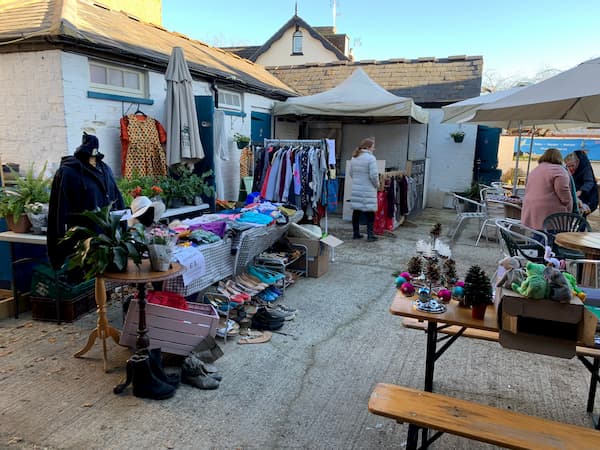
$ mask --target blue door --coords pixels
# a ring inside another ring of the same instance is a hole
[[[263,143],[265,138],[271,138],[271,115],[266,113],[256,112],[251,112],[251,138],[252,142],[259,143]]]
[[[213,133],[214,107],[214,101],[212,96],[195,96],[195,103],[201,141],[205,155],[204,159],[194,165],[194,173],[200,175],[209,170],[212,170],[213,174],[205,180],[215,188],[214,167],[214,140]],[[204,202],[210,205],[212,211],[215,211],[215,197],[209,198],[203,196]]]
[[[475,170],[474,179],[484,184],[490,185],[494,181],[499,181],[501,174],[501,170],[497,169],[498,161],[498,149],[501,131],[501,128],[496,128],[484,126],[478,126],[475,151],[475,162],[474,166]]]

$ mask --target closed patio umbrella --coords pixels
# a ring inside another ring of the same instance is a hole
[[[199,130],[192,87],[192,78],[181,47],[174,47],[170,57],[165,77],[167,84],[166,109],[167,139],[167,164],[171,166],[180,162],[193,163],[204,158],[204,151],[200,139]]]

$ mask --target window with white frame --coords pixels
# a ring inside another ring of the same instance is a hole
[[[296,25],[296,28],[294,34],[293,32],[292,41],[292,55],[301,55],[303,54],[302,43],[303,39],[303,35],[299,28],[299,25]]]
[[[90,81],[90,89],[99,92],[118,95],[123,95],[144,98],[146,97],[146,81],[147,75],[145,71],[133,69],[128,67],[121,67],[97,61],[89,61]]]
[[[240,93],[229,91],[219,90],[219,97],[218,106],[220,109],[224,109],[232,111],[242,112],[242,98]]]

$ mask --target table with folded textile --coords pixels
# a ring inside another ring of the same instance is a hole
[[[290,223],[296,223],[303,217],[303,212],[298,210],[288,217],[287,221],[281,224],[277,223],[266,226],[254,226],[242,231],[234,231],[220,241],[196,246],[197,250],[202,253],[205,261],[205,270],[203,275],[190,281],[185,285],[183,275],[168,280],[163,288],[168,291],[174,292],[187,296],[200,292],[215,283],[237,273],[253,261],[253,258],[271,246],[287,232]]]

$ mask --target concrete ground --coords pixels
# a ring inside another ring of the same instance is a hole
[[[237,337],[220,344],[225,354],[216,363],[225,376],[218,390],[204,391],[182,384],[173,398],[161,402],[133,397],[130,389],[117,397],[111,388],[121,380],[130,350],[109,343],[110,373],[103,373],[101,350],[99,343],[81,360],[71,356],[83,346],[97,318],[93,312],[72,324],[57,324],[33,321],[28,316],[0,321],[0,449],[124,449],[141,448],[164,449],[339,449],[396,449],[405,446],[407,426],[369,413],[366,406],[373,386],[380,381],[422,389],[424,377],[425,333],[402,328],[400,319],[387,312],[396,291],[391,273],[405,268],[409,258],[415,254],[415,241],[426,238],[434,223],[441,222],[445,232],[455,216],[452,211],[428,210],[395,231],[395,237],[384,237],[375,243],[351,240],[351,225],[335,217],[329,219],[329,232],[346,242],[336,250],[328,272],[321,278],[301,279],[287,291],[285,303],[301,310],[282,330],[290,336],[275,334],[270,342],[258,345],[237,345]],[[460,338],[437,363],[434,391],[563,422],[589,427],[592,423],[585,410],[590,375],[577,359],[567,360],[504,349],[497,343]],[[491,276],[501,255],[496,242],[489,241],[475,247],[476,225],[470,225],[452,247],[461,277],[471,264],[480,264]],[[453,436],[443,436],[432,448],[455,449],[494,448]],[[109,306],[112,325],[120,326],[119,304]]]

